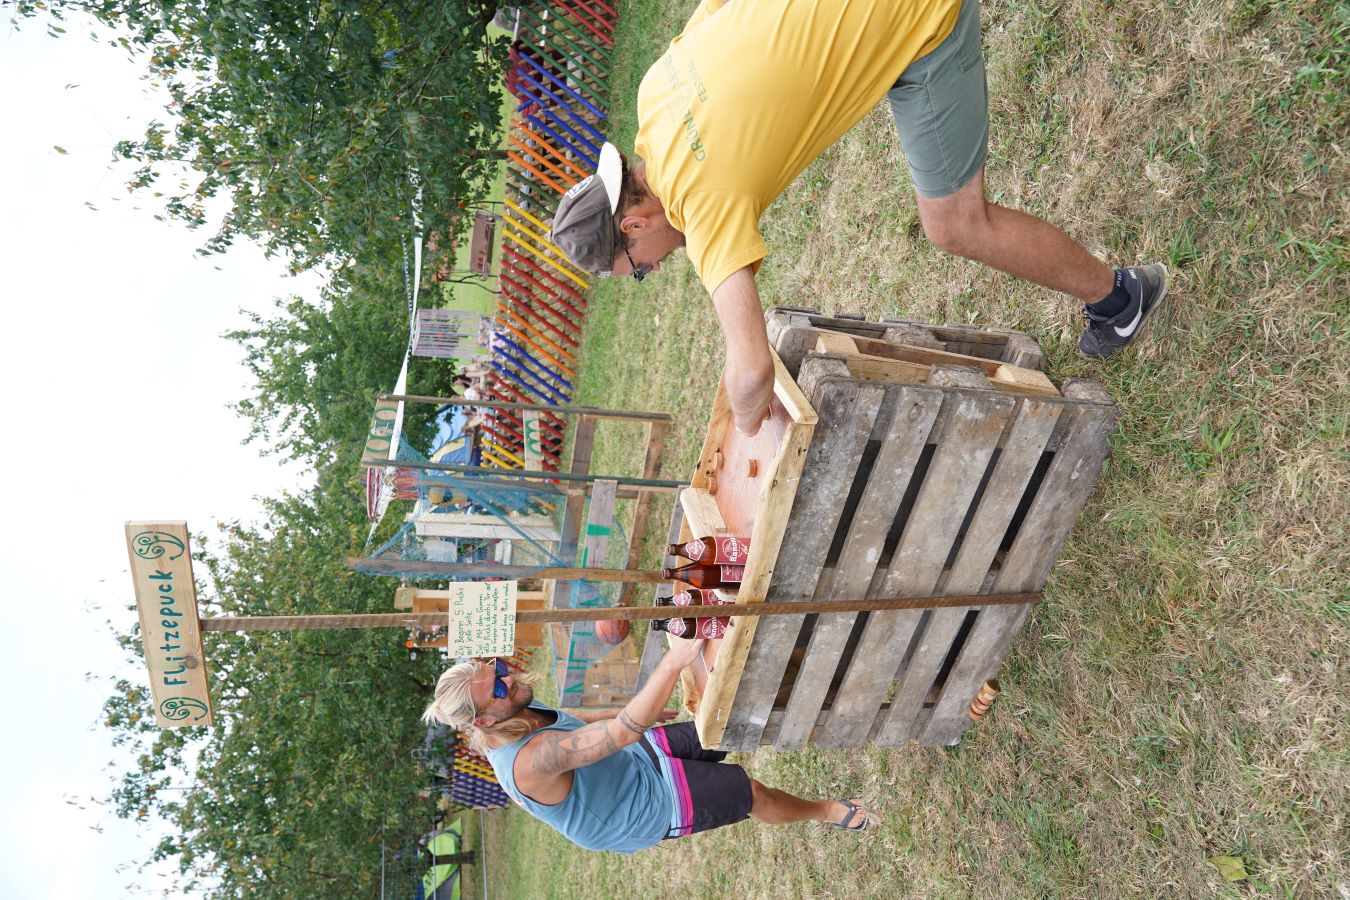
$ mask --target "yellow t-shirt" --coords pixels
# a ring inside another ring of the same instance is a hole
[[[953,30],[961,0],[763,0],[704,0],[683,30],[645,76],[638,91],[636,155],[647,162],[646,177],[672,224],[685,235],[687,254],[709,293],[739,268],[758,265],[768,251],[757,229],[761,214],[789,183],[812,161],[874,107],[911,63],[933,49]]]

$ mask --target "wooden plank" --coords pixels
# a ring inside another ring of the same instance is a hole
[[[802,600],[812,598],[850,490],[885,392],[882,386],[848,379],[830,378],[817,381],[811,401],[819,418],[806,458],[783,540],[792,550],[780,556],[768,599],[774,601]],[[805,617],[791,617],[759,622],[721,744],[723,748],[751,749],[757,745]],[[810,380],[810,362],[804,364],[803,377]],[[751,555],[757,551],[757,544],[752,544]]]
[[[882,444],[849,527],[827,596],[835,599],[867,596],[889,532],[944,399],[942,391],[930,388],[905,386],[890,388],[889,418],[879,419],[872,430]],[[775,746],[780,750],[799,749],[808,741],[815,726],[840,658],[857,619],[857,613],[819,614],[782,720]]]
[[[764,602],[775,567],[805,458],[816,425],[813,412],[809,417],[793,423],[770,465],[771,479],[763,488],[755,512],[756,525],[743,581],[737,595],[737,604]],[[733,617],[727,637],[722,640],[696,722],[703,747],[719,747],[725,726],[755,633],[757,619]],[[804,414],[810,410],[799,397],[794,402],[795,411]],[[776,379],[787,378],[786,368],[775,361]]]
[[[926,381],[931,370],[930,366],[864,355],[848,355],[842,357],[850,372],[854,377],[883,382],[921,384]]]
[[[1088,498],[1109,452],[1107,440],[1115,425],[1116,411],[1112,406],[1084,405],[1067,408],[1064,415],[1072,417],[1070,429],[1041,484],[995,582],[994,591],[1042,589],[1063,545]],[[930,747],[956,743],[968,724],[968,706],[982,684],[997,673],[1016,634],[1030,614],[1030,606],[983,607],[947,679],[946,686],[925,727],[919,733],[919,742]]]
[[[815,425],[818,421],[817,414],[792,376],[787,370],[780,357],[771,350],[772,360],[775,370],[774,395],[787,411],[792,420],[799,425]]]
[[[1024,369],[993,360],[917,346],[855,337],[822,331],[817,337],[816,352],[848,356],[847,363],[858,377],[914,383],[923,383],[933,367],[944,365],[962,366],[977,370],[988,378],[992,387],[1016,392],[1059,397],[1059,392],[1044,373],[1031,369]]]
[[[763,733],[762,745],[776,744],[785,714],[784,710],[775,709],[770,714]],[[883,704],[874,720],[870,723],[865,744],[871,744],[879,733],[883,721],[889,711],[889,704]],[[820,734],[828,721],[829,710],[823,710],[818,713],[807,743],[814,743],[814,738]]]
[[[731,420],[731,410],[724,379],[721,380],[715,393],[704,440],[691,482],[691,486],[706,490],[709,486],[711,480],[715,479],[718,467],[716,463],[721,450],[724,436]],[[685,503],[686,515],[689,515],[689,505]]]
[[[954,407],[947,421],[882,584],[880,596],[913,596],[930,594],[937,583],[964,516],[983,477],[1001,435],[1016,406],[1015,398],[999,392],[946,392],[946,405]],[[880,706],[925,612],[897,612],[871,614],[831,707],[831,718],[819,742],[826,746],[841,747],[857,746],[866,736],[865,729]]]
[[[951,570],[938,594],[978,594],[998,549],[1063,408],[1058,402],[1028,398],[1020,403],[976,511],[969,524]],[[917,720],[947,653],[967,614],[968,608],[934,610],[892,700],[890,712],[877,739],[881,746],[895,746],[906,742],[916,734]]]
[[[643,492],[638,498],[634,508],[626,565],[630,569],[638,568],[653,496],[650,492]],[[647,443],[641,477],[645,479],[655,479],[660,473],[666,433],[670,423],[662,421],[652,421],[648,427]],[[628,605],[632,600],[636,585],[626,583],[621,590],[618,601],[620,605]]]
[[[617,481],[605,479],[594,482],[594,491],[591,495],[581,557],[578,564],[582,567],[595,566],[600,567],[604,565],[613,528]]]
[[[561,523],[558,557],[569,564],[575,559],[581,527],[581,521],[585,508],[585,496],[580,492],[569,492],[566,499]],[[575,427],[567,467],[568,471],[574,473],[585,473],[589,471],[597,422],[593,417],[582,415],[575,418]],[[550,607],[557,607],[570,589],[570,583],[565,582],[555,582],[549,597]]]
[[[636,691],[640,691],[655,670],[664,653],[664,648],[669,642],[663,638],[664,633],[649,632],[645,640],[643,653],[640,660],[636,686]],[[684,527],[684,515],[682,502],[677,495],[667,534],[667,543],[675,543],[679,541]],[[655,589],[654,595],[656,599],[663,599],[672,595],[673,588],[670,582],[664,582]],[[675,563],[677,557],[663,554],[663,566],[670,566]]]
[[[744,536],[753,534],[755,517],[760,496],[774,473],[770,463],[794,422],[790,411],[775,396],[770,398],[769,415],[754,435],[747,435],[733,427],[728,427],[724,435],[720,457],[715,457],[717,491],[713,492],[713,483],[710,478],[708,490],[716,495],[716,501],[729,533]]]
[[[993,375],[989,376],[991,381],[1008,389],[1020,391],[1025,393],[1040,394],[1047,396],[1059,396],[1060,392],[1042,371],[1005,364],[999,366]]]
[[[704,489],[696,487],[683,489],[679,496],[684,516],[689,526],[690,537],[694,535],[705,536],[726,533],[726,526],[715,498]]]
[[[127,521],[124,527],[140,627],[143,656],[147,667],[157,727],[174,728],[213,724],[213,708],[209,686],[209,673],[202,640],[187,524],[182,521]]]
[[[595,482],[588,509],[579,568],[604,567],[610,537],[612,533],[617,482],[605,479]],[[595,622],[573,623],[569,633],[568,663],[564,672],[564,679],[557,685],[561,706],[575,706],[583,701],[587,672],[593,660],[572,660],[570,650],[578,639],[588,640],[594,637]]]

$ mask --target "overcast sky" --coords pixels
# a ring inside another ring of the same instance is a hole
[[[257,518],[258,498],[310,481],[311,476],[242,445],[246,424],[225,407],[250,391],[238,348],[219,335],[243,323],[239,307],[266,311],[274,297],[292,293],[317,296],[316,283],[283,277],[283,265],[249,246],[209,259],[193,255],[207,235],[153,219],[153,201],[127,197],[128,166],[109,162],[114,141],[138,136],[161,108],[124,52],[90,40],[75,22],[60,40],[31,25],[16,33],[0,11],[0,84],[5,85],[4,139],[0,141],[0,277],[4,317],[0,375],[7,423],[0,472],[5,514],[0,519],[0,593],[5,599],[7,641],[0,656],[6,740],[0,743],[0,897],[11,900],[159,895],[168,881],[135,872],[157,837],[117,818],[97,802],[111,789],[109,763],[121,757],[97,722],[107,686],[85,675],[146,674],[125,664],[104,623],[129,624],[132,596],[122,522],[140,518],[185,518],[194,534],[212,532],[214,521]]]

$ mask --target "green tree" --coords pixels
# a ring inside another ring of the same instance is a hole
[[[248,897],[378,896],[381,845],[404,848],[430,827],[431,806],[415,799],[425,780],[410,756],[426,735],[419,718],[442,663],[428,654],[409,661],[396,631],[383,629],[207,635],[206,651],[218,721],[213,727],[159,732],[154,726],[152,709],[144,690],[123,681],[105,706],[106,722],[120,743],[140,748],[137,765],[123,775],[112,797],[119,816],[163,818],[173,833],[155,849],[154,860],[176,859],[192,896]],[[364,538],[365,520],[342,480],[324,472],[312,492],[269,502],[262,527],[228,526],[222,548],[204,554],[211,580],[202,603],[211,613],[269,615],[313,613],[357,613],[387,610],[396,582],[350,573],[343,564],[348,550]],[[120,637],[139,661],[135,632]],[[168,790],[190,778],[191,791]]]
[[[376,396],[392,389],[407,347],[409,324],[401,280],[367,265],[353,268],[322,291],[320,303],[312,304],[299,298],[277,299],[277,315],[269,317],[246,311],[252,326],[225,334],[245,349],[245,364],[254,378],[257,393],[235,405],[236,410],[250,420],[250,440],[259,439],[293,458],[321,466],[340,458],[350,474],[362,449]],[[418,385],[418,392],[444,397],[452,393],[453,366],[442,360],[412,358],[408,383]],[[424,405],[409,406],[404,433],[422,450],[430,438],[429,421],[435,411]]]
[[[499,157],[501,79],[506,63],[506,37],[488,33],[496,0],[393,0],[193,0],[181,3],[150,3],[134,0],[18,0],[16,21],[46,13],[53,34],[66,30],[61,23],[83,13],[116,30],[113,42],[148,62],[148,78],[171,97],[165,122],[153,121],[142,138],[118,142],[115,154],[141,164],[128,187],[161,196],[167,214],[198,228],[208,223],[207,199],[227,197],[232,207],[200,252],[220,252],[242,235],[256,240],[270,252],[290,252],[298,269],[361,257],[394,258],[412,229],[411,210],[419,186],[424,228],[452,239],[462,230],[461,210],[485,195]],[[196,175],[179,181],[185,165]]]

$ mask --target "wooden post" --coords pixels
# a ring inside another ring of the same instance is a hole
[[[641,620],[664,619],[677,615],[696,618],[731,615],[734,619],[856,611],[911,610],[1033,604],[1039,600],[1040,593],[1022,593],[906,598],[871,598],[814,602],[759,603],[742,605],[675,607],[584,607],[571,609],[517,610],[516,623],[546,623],[592,621],[608,619]],[[321,629],[434,627],[445,622],[445,613],[400,613],[241,617],[210,617],[201,619],[200,629],[213,632],[288,631]]]
[[[565,567],[541,567],[518,565],[492,565],[489,573],[485,565],[348,557],[348,568],[368,574],[387,575],[414,575],[453,578],[475,575],[509,580],[531,578],[565,580],[589,580],[607,582],[659,583],[665,580],[658,571],[646,570]]]

